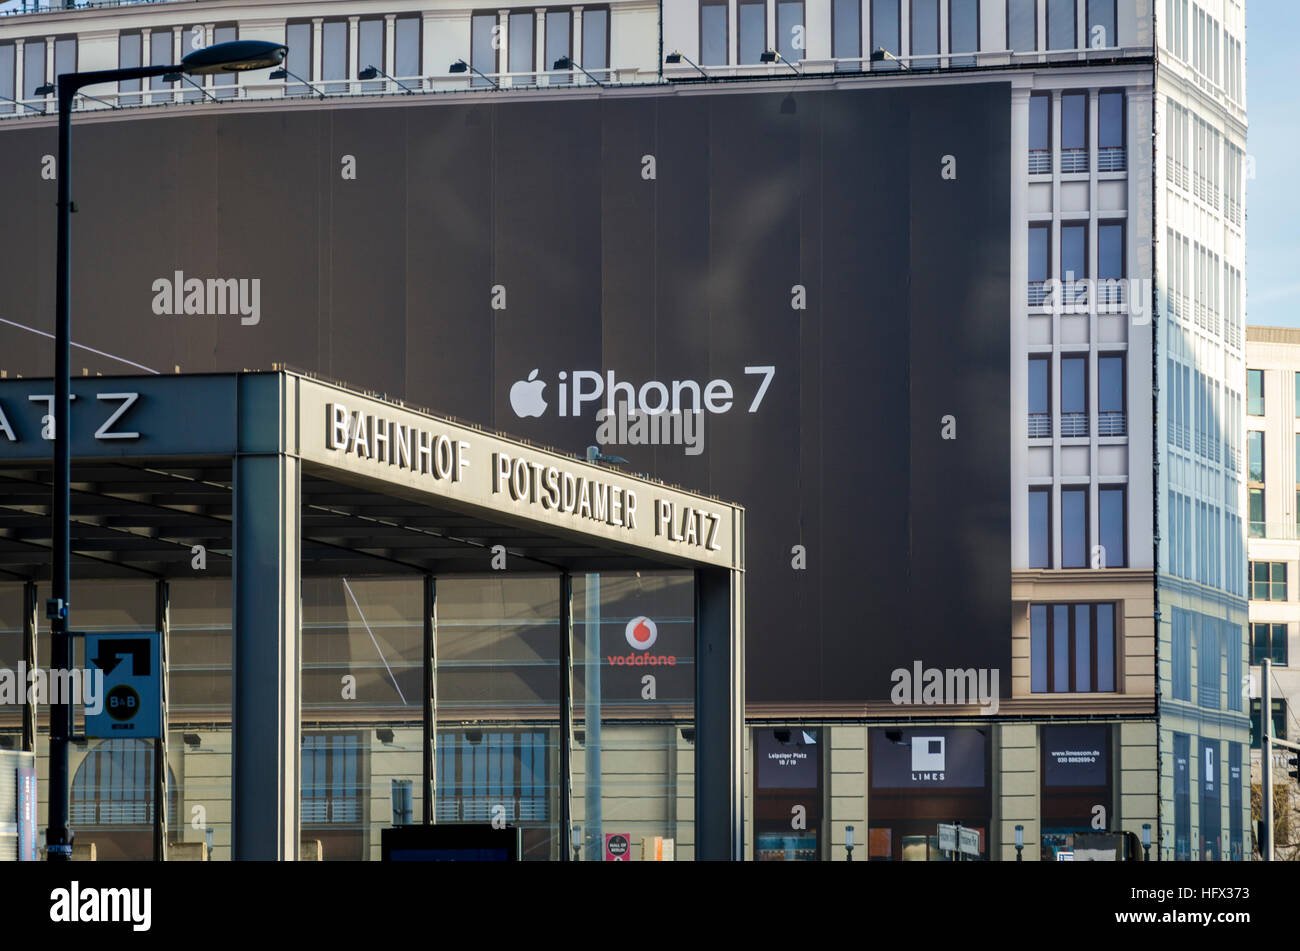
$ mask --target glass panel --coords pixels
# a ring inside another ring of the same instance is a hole
[[[1287,565],[1283,562],[1270,563],[1271,575],[1270,600],[1279,601],[1287,601]]]
[[[1092,671],[1091,666],[1092,656],[1091,607],[1087,604],[1074,605],[1074,649],[1075,655],[1074,692],[1092,692]]]
[[[422,75],[420,41],[420,17],[398,17],[395,21],[395,60],[392,74],[399,79],[418,77]],[[531,15],[529,15],[530,26],[529,31],[529,44],[531,49]]]
[[[182,58],[190,52],[202,49],[215,41],[209,40],[203,27],[196,26],[183,30],[181,34],[181,45],[180,54]],[[199,101],[205,97],[201,89],[196,87],[203,85],[206,77],[202,76],[187,76],[176,83],[182,94],[182,101],[189,102]],[[164,62],[174,62],[176,57],[169,53],[169,58]],[[155,64],[160,61],[154,60]]]
[[[45,84],[45,43],[39,39],[34,42],[29,42],[24,45],[23,98],[29,100],[39,98],[34,90]]]
[[[1049,50],[1069,50],[1077,48],[1076,37],[1077,19],[1075,0],[1047,0],[1047,29]]]
[[[899,0],[873,0],[870,7],[871,17],[871,50],[884,49],[896,55],[901,55],[901,36]],[[873,68],[897,68],[897,64],[886,62],[874,64]]]
[[[1050,547],[1050,489],[1035,490],[1029,492],[1029,530],[1030,556],[1029,567],[1034,568],[1049,568],[1051,554]]]
[[[212,94],[218,98],[230,98],[235,96],[238,73],[218,73],[213,76],[213,83],[216,88]],[[223,26],[214,28],[213,35],[213,43],[219,43],[232,42],[237,40],[237,28],[233,26]]]
[[[566,11],[557,12],[551,11],[545,15],[545,51],[546,57],[542,69],[553,70],[555,62],[571,55],[571,14]],[[567,81],[567,77],[551,77],[551,83]]]
[[[740,64],[755,64],[760,62],[761,55],[767,47],[766,34],[766,4],[762,2],[749,2],[742,0],[738,6],[739,34],[739,44],[738,51]]]
[[[1038,693],[1047,692],[1047,605],[1031,605],[1031,692]]]
[[[1070,680],[1069,676],[1070,658],[1069,631],[1070,605],[1052,605],[1053,674],[1052,692],[1070,692]]]
[[[295,76],[305,79],[311,78],[312,62],[312,25],[308,23],[292,23],[286,27],[286,40],[289,50],[286,59],[286,70]],[[306,84],[290,83],[286,85],[286,95],[303,94],[309,92]]]
[[[728,8],[725,2],[719,3],[702,3],[700,8],[701,24],[701,40],[700,59],[701,65],[726,65],[728,61],[728,49],[727,28]]]
[[[1036,51],[1036,0],[1008,0],[1007,7],[1008,24],[1007,35],[1008,48],[1019,53]]]
[[[1125,375],[1125,359],[1123,355],[1098,357],[1099,393],[1099,411],[1103,413],[1123,413],[1126,409],[1124,401]]]
[[[1115,0],[1087,0],[1086,14],[1087,46],[1091,48],[1117,47],[1116,20],[1116,7]]]
[[[778,0],[776,10],[776,49],[786,61],[796,62],[804,58],[806,46],[804,20],[804,3],[800,0]]]
[[[1248,477],[1250,481],[1259,482],[1264,482],[1264,433],[1260,431],[1249,431],[1247,435],[1248,449]],[[1296,443],[1300,446],[1300,439]]]
[[[55,40],[55,76],[77,71],[77,41],[75,37],[66,37]]]
[[[1050,247],[1049,242],[1050,232],[1047,226],[1030,226],[1029,231],[1029,259],[1028,272],[1030,281],[1046,281],[1049,276]]]
[[[858,58],[862,57],[861,40],[861,0],[833,0],[833,58]],[[861,64],[844,64],[844,67],[859,68]]]
[[[508,71],[514,73],[532,73],[535,69],[535,47],[534,30],[535,16],[531,12],[511,14],[509,20],[509,64]],[[513,81],[517,83],[525,80],[521,77]]]
[[[911,7],[911,53],[913,57],[937,53],[939,48],[939,19],[938,0],[913,0]],[[913,66],[923,68],[937,65],[937,59],[922,59],[913,62]]]
[[[119,35],[119,68],[137,67],[141,65],[142,47],[142,36],[138,33],[124,33]],[[141,79],[132,79],[118,82],[119,93],[138,92],[141,88]],[[119,95],[119,105],[135,105],[140,103],[140,95]],[[0,95],[6,95],[4,85],[4,47],[0,47]],[[7,73],[12,77],[12,68]]]
[[[1067,283],[1084,280],[1088,276],[1087,263],[1087,224],[1061,224],[1061,252],[1060,275],[1062,281]]]
[[[1094,607],[1096,612],[1097,646],[1097,690],[1101,692],[1113,692],[1115,688],[1115,656],[1114,606],[1110,604],[1099,604]]]
[[[489,76],[498,73],[497,60],[497,53],[493,45],[493,30],[497,23],[496,15],[477,14],[472,17],[471,58],[473,67],[480,73]],[[471,75],[470,85],[476,87],[491,86],[491,82],[475,73]]]
[[[1264,415],[1263,370],[1247,370],[1248,382],[1248,415],[1260,416]]]
[[[344,21],[326,21],[322,28],[322,80],[345,80],[348,74],[348,23]],[[343,82],[324,82],[321,88],[327,93],[341,93],[347,91],[347,84]]]
[[[167,29],[153,31],[150,35],[150,64],[155,65],[166,65],[174,62],[173,37],[171,30]],[[164,81],[163,76],[154,76],[149,78],[149,88],[155,90],[174,90],[174,83]],[[167,101],[168,96],[161,95],[152,97],[152,101],[157,102]]]
[[[582,66],[603,80],[604,77],[595,71],[607,69],[610,65],[608,58],[608,11],[601,9],[590,9],[583,12],[582,22],[583,26]]]
[[[1061,149],[1080,149],[1087,148],[1087,94],[1068,93],[1061,96]]]
[[[1116,568],[1126,566],[1126,550],[1125,511],[1126,490],[1122,488],[1106,488],[1099,491],[1099,520],[1100,542],[1103,549],[1105,567]]]
[[[1029,148],[1035,150],[1049,150],[1051,146],[1050,116],[1051,112],[1051,100],[1049,96],[1043,95],[1030,95]]]
[[[1124,254],[1124,225],[1120,223],[1098,223],[1098,278],[1103,279],[1119,279],[1125,277]]]
[[[1062,501],[1062,568],[1088,568],[1087,537],[1087,488],[1083,489],[1063,489],[1061,493]]]
[[[1063,357],[1061,359],[1061,413],[1087,413],[1086,378],[1086,357],[1078,356]]]
[[[1124,94],[1119,92],[1104,92],[1099,95],[1099,148],[1121,147],[1125,146],[1124,111]]]
[[[1265,523],[1264,489],[1260,488],[1248,488],[1249,527],[1251,537],[1264,537]]]
[[[358,24],[358,72],[369,66],[374,66],[379,69],[384,69],[384,40],[385,24],[383,20],[375,19],[363,19]],[[361,92],[383,92],[385,82],[380,79],[372,82],[361,83]]]
[[[979,0],[951,0],[949,11],[949,43],[950,52],[957,53],[976,52],[979,48]],[[952,65],[975,65],[976,57],[953,57]]]
[[[1049,395],[1050,377],[1050,362],[1048,358],[1029,358],[1029,384],[1028,388],[1029,400],[1029,413],[1038,414],[1050,413]]]

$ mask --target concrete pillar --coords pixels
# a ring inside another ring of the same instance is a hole
[[[234,853],[235,859],[292,860],[298,858],[300,775],[300,550],[301,528],[300,467],[296,452],[294,380],[283,375],[244,376],[239,379],[239,436],[234,468],[234,665],[232,797]]]

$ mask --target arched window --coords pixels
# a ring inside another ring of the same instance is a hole
[[[72,827],[117,826],[153,826],[154,748],[152,741],[124,738],[103,740],[89,752],[78,768],[72,782],[70,807]],[[178,792],[172,771],[168,767],[168,823],[171,828],[177,828]]]

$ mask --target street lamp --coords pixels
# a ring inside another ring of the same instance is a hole
[[[373,65],[369,65],[359,72],[358,77],[361,80],[374,80],[380,74],[403,89],[406,94],[413,94],[414,90],[377,67]]]
[[[470,64],[463,59],[459,59],[449,66],[449,71],[452,75],[466,72],[467,70],[471,71],[488,82],[496,89],[500,89],[499,83]]]
[[[845,835],[846,861],[852,861],[852,855],[855,843],[854,840],[854,826],[847,825]]]
[[[883,48],[877,48],[870,53],[870,61],[874,63],[890,61],[897,63],[899,68],[906,70],[910,70],[910,66],[894,54]]]
[[[665,59],[665,63],[669,65],[679,65],[683,60],[697,70],[705,79],[709,79],[709,74],[699,65],[691,60],[679,51],[673,51],[666,55]]]
[[[1142,841],[1144,852],[1144,861],[1149,861],[1149,851],[1151,843],[1151,825],[1145,822],[1142,826]]]
[[[1022,853],[1024,845],[1023,838],[1023,825],[1018,824],[1014,827],[1015,837],[1016,861],[1021,863],[1022,859]]]
[[[573,824],[571,831],[571,845],[573,853],[573,861],[579,861],[582,842],[582,827],[578,824]]]
[[[760,62],[770,65],[777,62],[781,62],[790,67],[796,75],[802,75],[798,67],[787,59],[778,51],[769,49],[760,54]]]
[[[557,59],[553,65],[553,69],[558,71],[565,70],[569,70],[575,68],[581,71],[593,82],[600,86],[605,86],[605,83],[603,83],[570,57],[566,55]]]
[[[69,671],[72,662],[69,629],[70,577],[70,299],[71,283],[70,248],[70,120],[73,101],[81,87],[181,72],[193,75],[254,70],[278,65],[288,53],[285,45],[262,41],[236,41],[214,45],[188,54],[178,66],[174,64],[59,74],[57,78],[58,111],[56,308],[55,333],[54,463],[52,502],[52,560],[51,597],[45,606],[51,634],[51,669]],[[50,861],[71,861],[72,846],[69,819],[68,746],[72,729],[72,699],[65,694],[59,703],[51,705],[49,789],[49,823],[47,831],[47,856]]]

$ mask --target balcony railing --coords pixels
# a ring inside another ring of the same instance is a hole
[[[1028,418],[1028,437],[1033,438],[1050,438],[1052,434],[1051,413],[1029,413]]]
[[[1050,174],[1052,170],[1052,154],[1050,149],[1029,149],[1028,168],[1029,174]]]
[[[1089,171],[1089,154],[1087,149],[1061,149],[1061,173],[1085,173]]]
[[[1126,148],[1122,147],[1114,147],[1098,148],[1098,172],[1121,172],[1126,170]]]
[[[1126,435],[1126,413],[1122,411],[1107,411],[1098,413],[1098,437],[1121,437]]]
[[[1028,302],[1029,306],[1042,306],[1047,300],[1049,292],[1049,286],[1047,281],[1030,281],[1028,284]]]
[[[1061,437],[1087,437],[1089,433],[1088,413],[1061,413]]]

